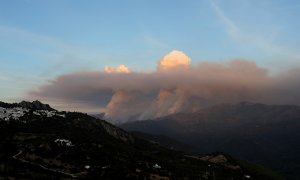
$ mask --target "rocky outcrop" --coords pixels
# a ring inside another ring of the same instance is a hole
[[[23,102],[18,103],[19,106],[27,109],[42,110],[48,110],[50,111],[55,110],[49,106],[51,105],[41,103],[41,102],[37,100],[32,102],[25,101],[21,101]]]

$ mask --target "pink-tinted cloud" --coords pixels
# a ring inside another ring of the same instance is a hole
[[[131,73],[131,72],[128,67],[125,66],[125,65],[121,65],[115,68],[111,67],[105,67],[104,71],[107,73],[122,73],[124,74]]]
[[[160,63],[156,71],[148,73],[135,72],[127,73],[107,73],[98,71],[84,72],[77,72],[61,76],[54,80],[30,92],[30,95],[36,98],[42,98],[53,101],[57,100],[64,101],[66,104],[79,102],[95,107],[104,108],[107,119],[117,123],[132,120],[153,118],[179,112],[191,112],[196,111],[203,107],[215,104],[228,102],[233,103],[243,101],[250,101],[273,104],[300,104],[300,72],[295,70],[283,73],[275,76],[271,76],[266,69],[257,66],[254,62],[245,60],[235,60],[224,63],[217,63],[203,62],[195,66],[190,65],[190,58],[183,53],[176,51],[164,57]]]
[[[188,69],[190,67],[191,61],[189,57],[187,55],[180,51],[173,51],[167,55],[159,62],[158,66],[158,70],[166,71],[167,70],[172,70],[182,68]]]

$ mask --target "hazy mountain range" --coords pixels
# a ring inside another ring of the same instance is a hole
[[[204,108],[194,113],[179,113],[151,120],[140,121],[119,125],[123,128],[129,131],[138,131],[150,134],[167,136],[190,146],[185,146],[185,151],[195,151],[203,153],[209,152],[220,151],[228,153],[240,158],[253,162],[264,165],[284,175],[290,179],[300,179],[300,117],[300,107],[291,105],[268,105],[256,103],[244,102],[236,104],[220,104],[208,108]]]

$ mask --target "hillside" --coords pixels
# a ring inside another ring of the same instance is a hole
[[[124,124],[119,126],[129,131],[139,131],[150,134],[168,136],[181,142],[196,147],[200,153],[204,153],[218,151],[229,153],[236,157],[266,166],[292,179],[299,179],[300,165],[300,143],[300,107],[288,105],[268,105],[255,103],[244,102],[236,104],[222,104],[200,110],[194,113],[183,113],[175,114],[152,120],[147,120]]]
[[[0,179],[146,179],[250,179],[276,179],[271,175],[257,169],[250,168],[234,159],[230,156],[225,154],[219,153],[207,155],[189,155],[185,153],[175,151],[131,134],[108,123],[102,120],[96,119],[83,113],[69,112],[59,112],[55,110],[39,110],[14,106],[2,106],[0,110]]]

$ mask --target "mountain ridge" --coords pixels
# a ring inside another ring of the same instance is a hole
[[[48,104],[44,104],[37,100],[31,102],[27,101],[23,101],[25,100],[22,101],[18,103],[7,103],[0,101],[0,107],[7,108],[5,107],[9,108],[18,107],[29,109],[36,110],[48,110],[52,111],[56,110],[54,109]]]
[[[300,147],[299,143],[300,139],[300,107],[292,105],[268,105],[257,103],[242,102],[235,104],[221,104],[210,107],[204,108],[194,113],[179,113],[151,120],[133,122],[121,125],[119,126],[128,131],[139,131],[145,133],[157,135],[163,135],[177,140],[181,142],[198,148],[200,153],[219,151],[225,152],[248,161],[261,164],[288,176],[292,179],[294,179],[300,176],[297,172],[300,172],[298,160],[300,160]],[[284,166],[281,162],[285,162]]]
[[[25,179],[140,179],[210,179],[214,178],[219,179],[256,179],[278,179],[257,170],[253,170],[247,167],[233,159],[228,155],[219,153],[210,156],[207,161],[200,158],[207,155],[192,157],[164,147],[160,145],[138,137],[123,130],[105,121],[77,112],[54,112],[46,110],[25,110],[19,107],[4,108],[3,113],[12,112],[16,112],[19,116],[14,116],[8,119],[0,117],[0,178]],[[251,167],[257,167],[252,164]]]

